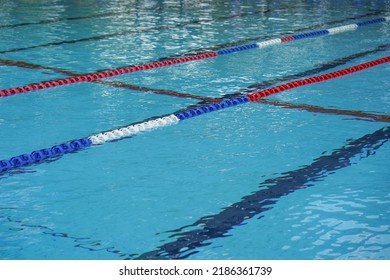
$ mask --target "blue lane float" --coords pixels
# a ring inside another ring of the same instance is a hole
[[[390,20],[390,17],[380,17],[382,18],[378,18],[365,21],[356,23],[359,27],[372,24],[379,23],[383,22],[388,21]]]
[[[239,46],[229,48],[225,49],[224,49],[217,51],[217,54],[220,55],[230,54],[236,52],[245,51],[243,50],[248,50],[256,48],[258,48],[258,45],[255,43],[251,43],[253,44],[250,44]]]
[[[327,30],[319,30],[321,31],[316,31],[310,32],[294,35],[292,35],[293,38],[297,40],[298,39],[302,39],[306,38],[315,37],[321,36],[329,34],[329,31]]]
[[[207,113],[215,111],[234,106],[250,102],[250,99],[246,96],[241,96],[233,98],[224,100],[220,102],[207,105],[187,110],[173,114],[180,120],[184,120],[197,116]]]
[[[21,167],[27,166],[32,164],[39,163],[50,158],[58,157],[68,153],[75,152],[79,150],[84,149],[92,145],[92,141],[88,138],[83,138],[81,139],[75,140],[54,146],[50,148],[46,149],[36,150],[28,154],[24,154],[17,156],[11,158],[7,160],[0,160],[0,173],[4,172]]]

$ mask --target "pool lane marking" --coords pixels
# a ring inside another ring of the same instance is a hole
[[[229,54],[235,52],[247,50],[253,48],[263,48],[282,43],[303,39],[318,37],[326,35],[331,35],[349,31],[353,31],[361,27],[373,24],[385,22],[390,20],[390,16],[378,18],[356,23],[332,28],[302,33],[288,36],[264,41],[251,44],[224,49],[217,51],[219,55]]]
[[[132,11],[118,12],[111,12],[99,14],[95,14],[91,15],[74,17],[63,18],[59,18],[44,20],[39,21],[35,22],[28,22],[13,24],[8,24],[0,25],[0,28],[12,28],[24,26],[37,25],[55,23],[65,21],[82,20],[94,18],[104,17],[108,17],[117,15],[122,14],[128,14],[138,12],[134,10],[130,10]]]
[[[316,182],[323,179],[337,170],[350,166],[353,158],[359,155],[359,160],[374,155],[376,151],[390,139],[390,127],[384,127],[371,134],[368,134],[360,138],[349,142],[341,148],[336,149],[329,155],[324,155],[314,160],[311,164],[295,170],[287,172],[283,172],[282,176],[266,180],[259,185],[260,190],[254,192],[241,198],[241,200],[226,207],[220,212],[216,214],[203,217],[191,224],[182,227],[178,229],[167,231],[174,234],[168,237],[177,239],[157,247],[157,249],[139,255],[136,259],[144,260],[151,259],[184,259],[198,252],[196,249],[210,245],[213,239],[225,237],[228,237],[227,233],[234,228],[241,225],[246,221],[255,217],[263,218],[258,215],[273,208],[281,198],[299,190],[314,186]]]
[[[390,62],[390,56],[389,56],[333,72],[287,83],[282,85],[254,93],[224,100],[216,103],[210,104],[165,116],[126,126],[93,135],[89,137],[78,139],[60,144],[47,149],[43,149],[34,151],[29,154],[24,154],[0,161],[0,173],[21,167],[39,163],[51,158],[57,158],[65,154],[76,152],[94,145],[98,145],[134,136],[140,133],[179,123],[181,121],[207,113],[251,102],[255,102],[262,98],[284,91],[294,88],[310,84],[317,83],[336,78],[356,72],[371,68],[382,64]]]
[[[22,93],[65,85],[83,82],[90,82],[101,79],[108,78],[119,75],[148,70],[194,61],[213,58],[221,55],[225,55],[237,52],[258,48],[262,48],[271,45],[269,42],[262,46],[262,42],[243,45],[215,51],[169,59],[151,62],[143,64],[124,67],[110,70],[106,70],[89,74],[85,74],[72,77],[31,84],[14,88],[0,90],[0,97],[4,97]],[[303,33],[286,37],[280,38],[280,42],[287,42],[300,39],[316,37],[331,34],[328,29],[326,30],[322,30]],[[356,28],[386,21],[390,21],[390,16],[388,17],[383,17],[356,23]],[[274,45],[276,41],[272,41]],[[346,29],[347,32],[350,29]],[[337,28],[342,28],[342,26]]]
[[[261,99],[256,102],[268,105],[291,109],[295,109],[302,110],[315,113],[327,114],[342,115],[340,116],[354,117],[366,119],[371,121],[382,122],[390,122],[390,115],[381,115],[369,113],[362,111],[348,110],[329,108],[322,107],[318,106],[303,104],[297,104],[286,102],[279,101],[273,100]]]
[[[155,94],[157,94],[176,97],[183,98],[189,98],[193,99],[200,100],[203,102],[217,102],[221,100],[221,98],[213,97],[203,96],[187,93],[180,92],[172,90],[160,89],[152,88],[141,86],[134,85],[118,81],[111,81],[97,80],[93,82],[95,83],[112,86],[114,87],[128,89],[136,91],[147,92],[151,92]]]
[[[0,65],[23,68],[27,69],[44,70],[48,70],[64,75],[70,76],[74,76],[79,75],[65,69],[64,69],[57,67],[44,66],[42,65],[28,62],[17,60],[4,59],[0,58]]]
[[[92,239],[91,237],[79,237],[73,236],[68,233],[64,232],[59,232],[47,226],[41,225],[28,224],[22,220],[14,218],[8,215],[9,216],[1,215],[0,220],[3,219],[10,223],[15,225],[13,227],[9,227],[9,230],[16,231],[16,230],[35,229],[39,229],[43,235],[47,235],[51,237],[60,238],[64,238],[69,239],[74,241],[75,243],[74,247],[85,249],[92,251],[104,251],[115,254],[118,259],[123,258],[129,255],[112,246],[102,246],[103,241],[101,240]],[[17,210],[17,208],[0,208],[0,210]]]
[[[139,29],[127,30],[121,32],[106,34],[98,35],[90,37],[78,39],[68,40],[46,43],[38,45],[26,47],[16,48],[4,50],[0,50],[0,54],[11,53],[28,50],[44,47],[56,46],[66,44],[72,44],[76,43],[85,42],[96,41],[109,38],[131,34],[142,33],[153,31],[157,31],[170,29],[182,27],[190,25],[201,25],[205,23],[216,21],[220,21],[232,19],[239,17],[244,17],[259,14],[264,14],[269,12],[269,10],[259,10],[259,11],[236,14],[214,18],[208,19],[200,19],[169,25],[161,25],[153,27]]]

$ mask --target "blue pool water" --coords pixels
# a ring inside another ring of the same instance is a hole
[[[96,146],[52,160],[0,174],[0,259],[366,259],[390,259],[390,186],[389,161],[390,67],[388,63],[370,69],[325,82],[285,91],[267,98],[270,103],[249,103],[207,114],[129,138]],[[390,15],[390,2],[385,0],[367,1],[144,1],[16,1],[0,0],[0,90],[50,80],[68,77],[66,73],[80,74],[154,61],[164,58],[219,49],[242,42],[248,43],[287,36],[306,30],[319,30]],[[112,77],[104,81],[125,83],[134,89],[115,87],[111,84],[79,83],[0,98],[0,160],[159,116],[164,116],[198,104],[202,98],[219,98],[256,88],[261,89],[374,60],[390,55],[389,22],[374,24],[349,32],[303,40],[197,61]],[[388,117],[386,121],[376,121],[363,117],[362,113]],[[156,93],[156,89],[176,92],[176,96]],[[334,109],[331,115],[320,108]],[[185,99],[184,93],[198,97]]]

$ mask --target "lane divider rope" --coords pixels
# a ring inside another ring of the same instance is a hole
[[[257,92],[246,95],[250,100],[250,101],[254,102],[262,98],[284,91],[298,87],[315,83],[317,83],[332,79],[353,73],[359,71],[360,71],[382,64],[390,62],[390,55],[379,59],[357,65],[347,68],[343,69],[333,72],[299,80],[297,80],[274,87]]]
[[[335,34],[343,32],[355,30],[360,27],[383,22],[390,21],[390,16],[373,19],[353,24],[315,31],[308,32],[275,39],[268,40],[260,42],[238,46],[228,48],[217,51],[208,52],[194,55],[190,55],[161,61],[156,61],[143,64],[125,67],[88,74],[80,75],[72,77],[54,80],[31,84],[19,87],[0,90],[0,97],[4,97],[27,92],[39,90],[83,82],[91,82],[100,79],[113,77],[119,75],[148,70],[182,63],[199,60],[207,59],[219,56],[257,48],[262,48],[277,44],[301,39],[310,38],[331,34]]]
[[[343,69],[334,72],[294,81],[261,91],[224,100],[220,102],[206,105],[192,109],[177,112],[170,115],[126,126],[97,134],[92,136],[71,141],[62,144],[56,145],[48,149],[43,149],[34,151],[29,154],[24,154],[13,157],[7,160],[0,160],[0,174],[13,169],[38,163],[51,158],[56,158],[65,154],[79,151],[94,145],[98,145],[117,140],[133,136],[139,133],[170,125],[176,124],[184,120],[204,114],[242,104],[249,102],[255,102],[262,98],[284,91],[294,88],[302,86],[325,81],[377,66],[386,63],[390,62],[390,56],[382,58]]]

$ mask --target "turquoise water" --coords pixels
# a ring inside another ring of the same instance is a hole
[[[123,259],[144,258],[227,259],[390,259],[390,176],[388,170],[390,153],[388,123],[345,114],[328,114],[259,103],[249,103],[186,120],[175,125],[66,155],[53,161],[27,167],[0,175],[0,259]],[[151,61],[182,54],[216,49],[229,43],[247,39],[252,42],[294,34],[307,27],[317,30],[390,15],[390,1],[299,1],[203,1],[48,1],[0,1],[0,89],[21,86],[31,83],[67,77],[62,70],[74,73],[86,73]],[[291,81],[286,78],[313,69],[330,72],[389,55],[389,23],[379,23],[341,34],[297,41],[210,59],[118,76],[105,80],[152,88],[146,92],[93,83],[76,84],[26,93],[0,99],[0,159],[5,159],[150,118],[172,113],[197,103],[201,100],[152,93],[153,89],[163,89],[205,97],[223,97],[255,84],[276,79]],[[371,69],[322,83],[294,89],[272,96],[268,100],[388,116],[390,111],[390,65],[384,64]],[[323,67],[347,57],[355,57],[327,71]]]

